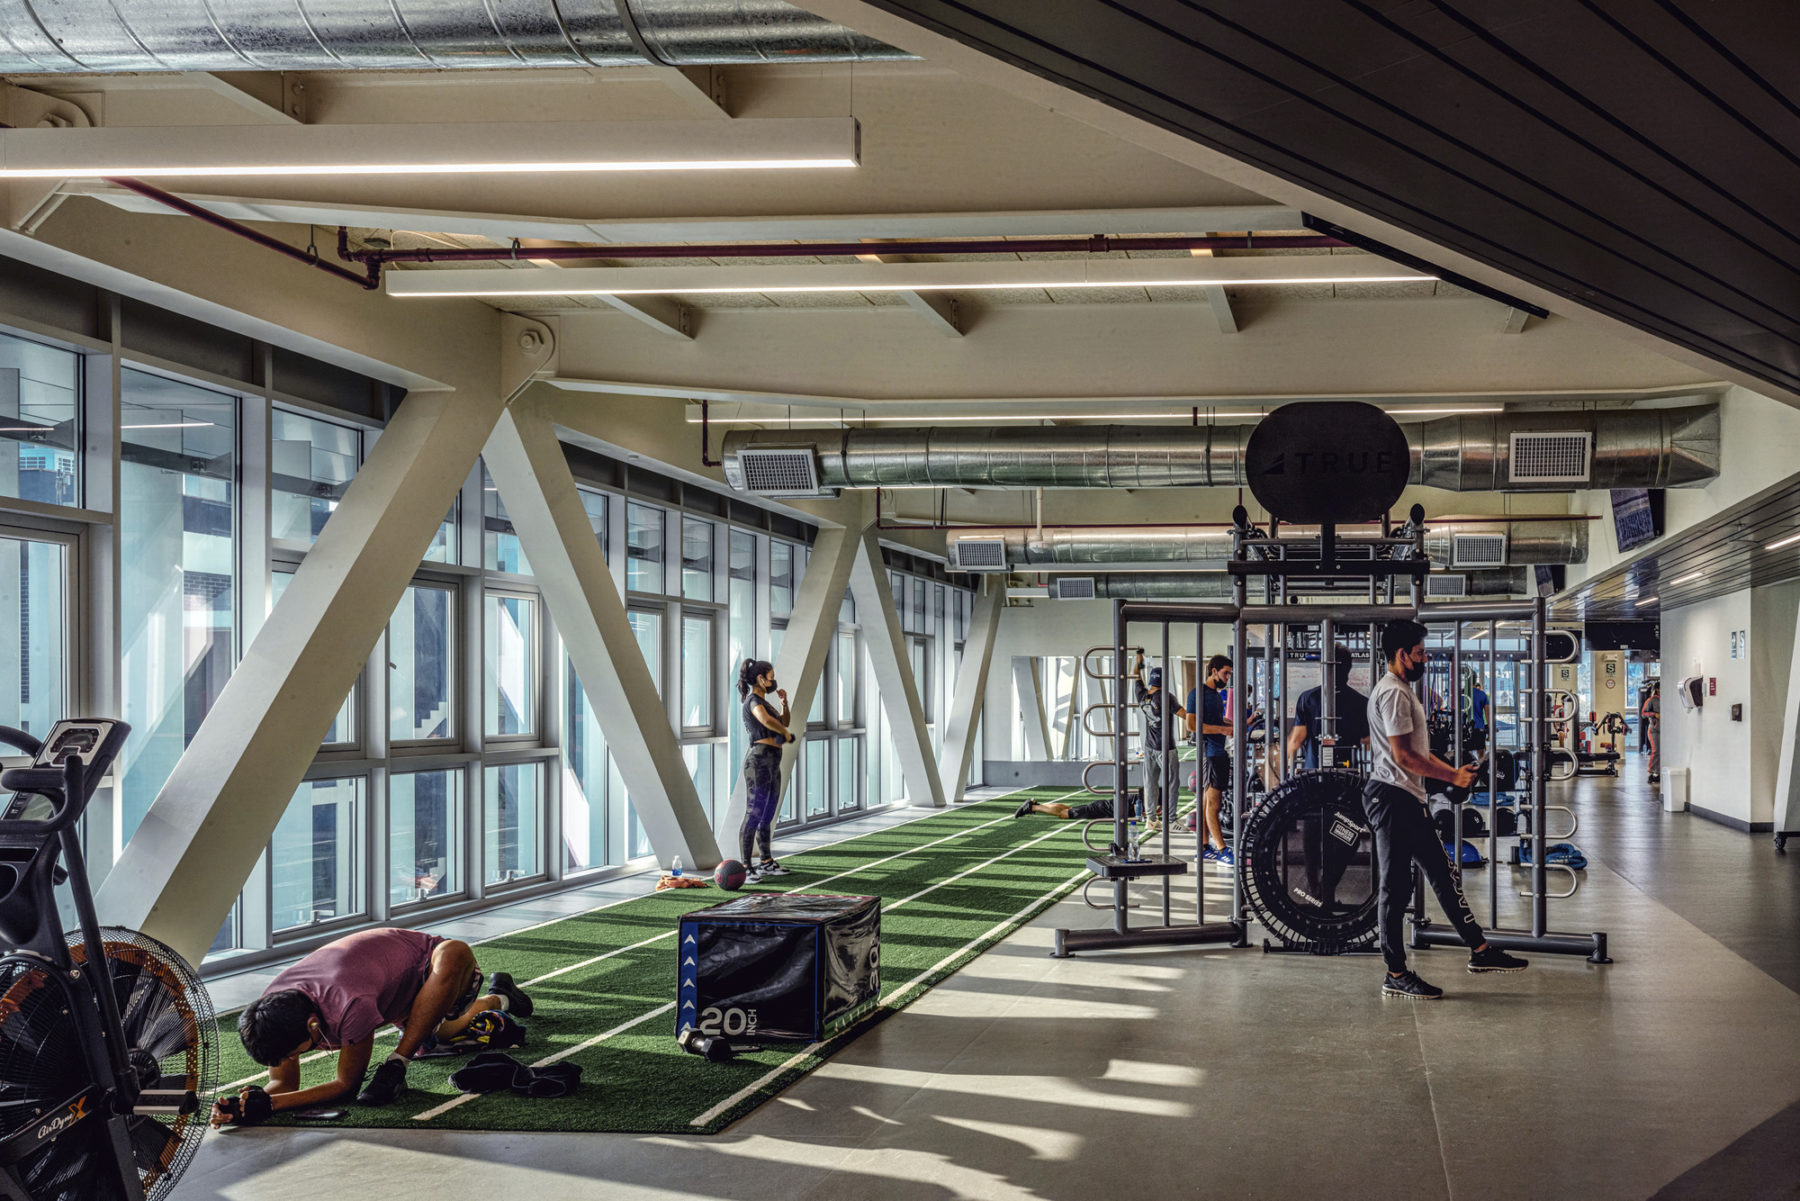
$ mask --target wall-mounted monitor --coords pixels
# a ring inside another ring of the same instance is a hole
[[[1566,579],[1566,568],[1562,565],[1537,564],[1534,568],[1535,591],[1538,596],[1548,599],[1564,588]]]
[[[1664,495],[1662,489],[1612,489],[1611,504],[1619,553],[1627,552],[1652,541],[1664,534]]]

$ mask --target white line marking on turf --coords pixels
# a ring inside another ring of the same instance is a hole
[[[846,877],[855,875],[897,859],[910,856],[952,840],[966,836],[1010,819],[1008,815],[946,836],[822,879],[805,883],[783,891],[790,892],[803,888],[810,890]],[[667,931],[626,947],[622,947],[566,966],[527,981],[520,987],[527,987],[586,967],[623,953],[675,936],[676,931]]]
[[[883,905],[884,914],[900,907],[927,894],[983,869],[1059,834],[1067,832],[1067,828],[1060,826],[1038,837],[1010,849],[980,864],[937,883],[890,905]],[[609,1038],[616,1034],[633,1027],[658,1015],[674,1009],[676,1003],[672,1001],[662,1005],[603,1034],[555,1054],[532,1066],[537,1067],[574,1054]],[[413,1117],[415,1121],[427,1121],[481,1094],[466,1094]],[[900,995],[923,980],[932,972],[940,969],[946,960],[928,971],[894,993],[890,994],[890,999]],[[1017,913],[1013,917],[1005,919],[995,927],[977,938],[974,942],[978,942],[992,934],[995,929],[1003,928],[1007,923],[1017,919]],[[1050,892],[1038,896],[1019,913],[1028,912],[1032,906],[1041,902]],[[953,953],[951,959],[964,952],[971,943]],[[655,941],[660,938],[673,936],[671,932],[646,941]],[[864,866],[863,870],[888,860],[881,860]],[[986,826],[978,826],[962,833],[973,832]],[[1081,875],[1087,874],[1085,870],[1070,880],[1079,879]],[[848,875],[854,872],[840,873],[840,876]],[[888,857],[889,859],[901,857],[897,855]],[[949,839],[942,839],[937,842],[947,841]],[[828,879],[836,879],[841,877],[831,877]],[[909,851],[900,854],[913,853]],[[801,1055],[808,1053],[803,1051]],[[990,825],[995,823],[985,823]]]
[[[1007,928],[1056,892],[1071,886],[1089,873],[1085,869],[1041,895],[1009,917],[999,922],[884,998],[876,1011],[890,1010],[896,1007],[899,998],[922,984],[973,947]],[[824,1041],[809,1045],[780,1065],[691,1121],[690,1126],[703,1127],[755,1094],[824,1046]],[[863,1018],[859,1025],[867,1022],[872,1014]]]
[[[1008,819],[1000,818],[955,833],[948,836],[831,877],[802,886],[812,888],[917,852],[986,828]],[[586,916],[642,898],[634,896],[618,899],[590,909],[562,916],[476,941],[472,945],[479,945]],[[525,982],[521,987],[533,985],[613,956],[673,936],[671,931],[552,972]],[[883,833],[912,824],[909,820],[882,829],[868,831],[814,847],[807,848],[798,854],[804,854],[844,844],[866,836]],[[267,1071],[219,1086],[220,1095],[228,1095],[235,1090],[269,1078]],[[301,1058],[301,1064],[309,1064],[336,1052],[317,1051]],[[397,1036],[398,1031],[391,1030],[378,1033],[377,1040]],[[989,799],[1003,801],[1016,797],[1020,793],[1016,792]],[[1063,800],[1086,790],[1078,789],[1057,800]],[[922,820],[939,814],[929,813],[913,820]],[[987,802],[977,801],[970,808]],[[1032,789],[1023,789],[1019,792],[1029,792]]]
[[[588,1040],[552,1054],[529,1065],[533,1069],[540,1068],[556,1062],[613,1037],[675,1008],[675,1002],[671,1001],[636,1018],[632,1019]],[[466,1093],[412,1117],[416,1121],[426,1121],[484,1094]]]

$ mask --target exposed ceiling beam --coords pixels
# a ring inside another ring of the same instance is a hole
[[[1410,282],[1432,278],[1370,256],[1307,255],[1266,258],[1047,259],[866,265],[530,268],[502,272],[482,269],[389,271],[384,280],[389,295],[413,297],[537,295],[541,296],[823,292],[965,291],[1026,288],[1069,289],[1222,285],[1278,287],[1289,284]]]
[[[646,69],[674,95],[694,116],[718,119],[733,117],[727,106],[724,73],[720,67],[683,67],[653,66]]]
[[[1235,334],[1239,332],[1238,322],[1225,288],[1221,286],[1207,286],[1203,291],[1220,333],[1225,334]]]
[[[486,237],[504,243],[515,237],[577,242],[630,243],[827,240],[1086,235],[1102,232],[1121,235],[1206,233],[1223,230],[1291,231],[1304,228],[1299,210],[1274,207],[1231,207],[799,215],[771,217],[577,221],[515,213],[469,212],[261,198],[170,188],[173,193],[236,220],[416,230]],[[166,215],[170,210],[126,190],[99,183],[75,184],[82,193],[129,211]]]
[[[687,341],[693,341],[691,310],[686,306],[658,297],[642,297],[630,298],[600,294],[597,299],[613,308],[634,318],[659,333]]]
[[[896,295],[930,327],[947,337],[961,337],[964,335],[956,302],[953,298],[945,296],[929,296],[913,291],[902,291]],[[856,256],[862,261],[872,263],[882,263],[886,261],[881,255],[870,254]]]
[[[182,78],[238,105],[260,123],[278,125],[299,125],[306,121],[305,88],[298,76],[283,72],[239,72],[225,73],[185,72]]]

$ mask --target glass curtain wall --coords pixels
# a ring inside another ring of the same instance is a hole
[[[98,879],[133,835],[251,643],[307,571],[308,557],[353,483],[377,422],[278,391],[223,383],[178,377],[164,360],[121,363],[117,397],[83,397],[84,389],[115,378],[99,354],[0,331],[0,510],[10,501],[21,525],[0,518],[0,645],[20,648],[0,696],[0,722],[40,732],[65,713],[93,678],[116,677],[119,710],[134,732],[87,833]],[[214,954],[286,955],[367,923],[419,924],[588,872],[639,862],[651,850],[583,683],[568,661],[504,503],[484,467],[475,464],[326,731],[213,947]],[[635,489],[623,468],[615,483],[582,487],[582,500],[603,553],[612,551],[631,626],[699,799],[716,825],[725,821],[745,746],[733,684],[743,659],[774,656],[784,636],[810,552],[799,527],[662,479]],[[831,631],[785,811],[793,822],[824,821],[883,802],[871,680],[856,609],[847,596]],[[119,662],[96,668],[81,621],[87,588],[117,589]],[[121,576],[90,581],[79,528],[97,520],[114,524]],[[85,481],[109,480],[116,465],[120,487],[91,516]],[[117,402],[120,428],[84,438],[82,426]],[[92,460],[86,446],[116,446],[117,462]],[[45,518],[44,505],[69,507],[67,523]]]
[[[123,372],[119,521],[121,570],[122,715],[132,729],[120,759],[121,803],[118,846],[127,843],[228,680],[238,654],[238,397],[129,368]]]

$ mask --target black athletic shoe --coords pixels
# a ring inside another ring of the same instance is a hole
[[[384,1106],[392,1103],[406,1092],[406,1064],[400,1060],[388,1059],[378,1067],[369,1083],[357,1096],[357,1101],[364,1106]]]
[[[1027,799],[1016,809],[1013,815],[1014,819],[1025,817],[1032,815],[1035,809],[1035,801]]]
[[[1492,972],[1514,972],[1521,971],[1528,967],[1528,961],[1508,954],[1496,947],[1490,945],[1484,950],[1472,953],[1468,965],[1468,971],[1473,974]]]
[[[507,1011],[520,1018],[530,1017],[535,1007],[528,996],[518,988],[510,974],[505,972],[495,972],[491,980],[488,990],[489,994],[503,997],[507,1002]]]
[[[1382,989],[1383,994],[1410,997],[1417,999],[1435,1000],[1443,997],[1443,990],[1428,983],[1422,979],[1414,972],[1407,970],[1397,977],[1390,974],[1384,974]]]

